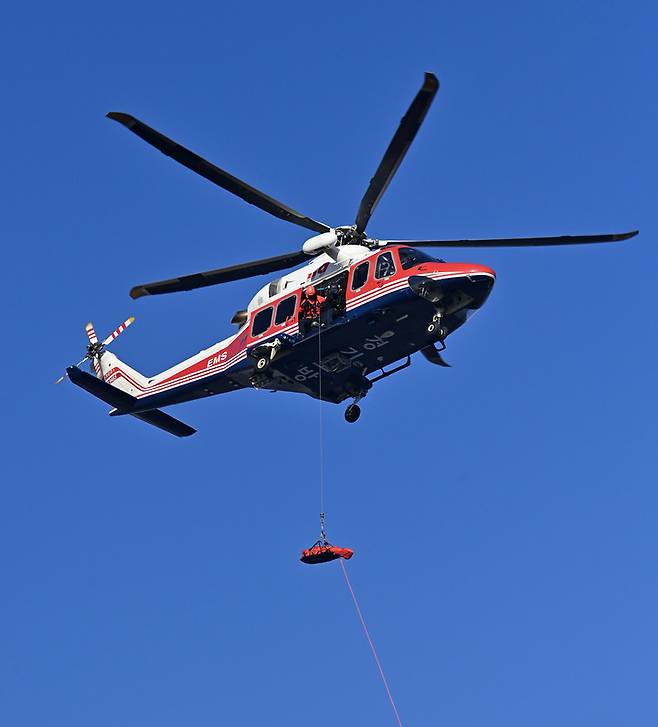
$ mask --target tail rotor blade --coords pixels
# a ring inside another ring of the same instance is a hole
[[[81,361],[76,364],[76,368],[78,368],[84,363],[91,358],[89,355],[86,355]],[[56,385],[60,383],[67,377],[66,371],[63,375],[54,382]]]
[[[114,330],[107,338],[103,340],[102,345],[106,346],[118,337],[126,328],[132,324],[135,320],[134,316],[131,316],[123,323]]]
[[[85,330],[87,334],[90,343],[95,345],[98,341],[94,327],[91,321],[85,325]]]

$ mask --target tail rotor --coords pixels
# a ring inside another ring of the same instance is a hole
[[[134,322],[135,318],[131,316],[119,326],[103,340],[99,342],[92,322],[88,322],[85,326],[85,330],[89,341],[86,354],[82,360],[76,364],[76,368],[78,368],[87,361],[91,361],[96,375],[100,377],[100,360],[104,350],[114,340]],[[61,377],[56,380],[54,384],[59,384],[66,378],[67,374],[65,372]]]

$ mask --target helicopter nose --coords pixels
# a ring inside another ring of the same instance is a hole
[[[434,277],[423,275],[413,275],[409,277],[408,282],[410,288],[418,296],[434,304],[440,304],[443,309],[455,312],[463,309],[467,315],[471,312],[480,308],[486,301],[493,287],[496,278],[494,270],[486,266],[471,264],[458,264],[442,270],[441,275]]]
[[[492,285],[494,281],[495,283],[496,275],[495,271],[491,268],[487,266],[476,264],[471,264],[464,266],[464,272],[467,276],[476,278],[480,276],[489,277],[492,281]]]
[[[465,285],[467,294],[472,298],[472,303],[467,307],[471,310],[476,310],[482,306],[486,301],[492,289],[496,279],[496,275],[494,270],[486,266],[480,265],[471,265],[466,273]]]

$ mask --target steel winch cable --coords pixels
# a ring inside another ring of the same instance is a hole
[[[323,409],[322,372],[323,374],[322,363],[321,334],[322,325],[320,316],[318,319],[318,353],[319,391],[319,436],[320,470],[319,474],[320,492],[320,503],[321,523],[323,523],[324,511],[324,437],[323,414]]]

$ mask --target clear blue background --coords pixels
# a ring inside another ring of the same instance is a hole
[[[380,237],[463,237],[607,232],[641,228],[641,236],[623,245],[562,249],[440,251],[445,257],[482,262],[496,268],[499,280],[486,307],[448,342],[449,371],[415,360],[412,369],[375,387],[356,426],[345,425],[342,407],[325,406],[328,527],[333,540],[357,550],[349,569],[406,725],[517,726],[658,724],[656,540],[656,216],[658,12],[653,2],[592,1],[540,3],[38,3],[4,8],[0,32],[2,92],[3,410],[3,471],[0,507],[0,721],[7,726],[393,725],[393,717],[337,565],[307,569],[296,558],[317,537],[319,403],[301,396],[245,391],[171,410],[200,431],[190,440],[176,440],[135,420],[109,420],[104,405],[56,377],[85,351],[84,323],[90,318],[102,334],[133,313],[138,321],[115,345],[116,354],[149,375],[230,334],[230,318],[263,282],[259,279],[175,296],[132,302],[126,292],[137,283],[297,249],[306,231],[269,217],[178,166],[103,116],[109,109],[130,112],[292,206],[331,224],[351,224],[361,195],[426,69],[443,81],[432,111],[368,228]]]

